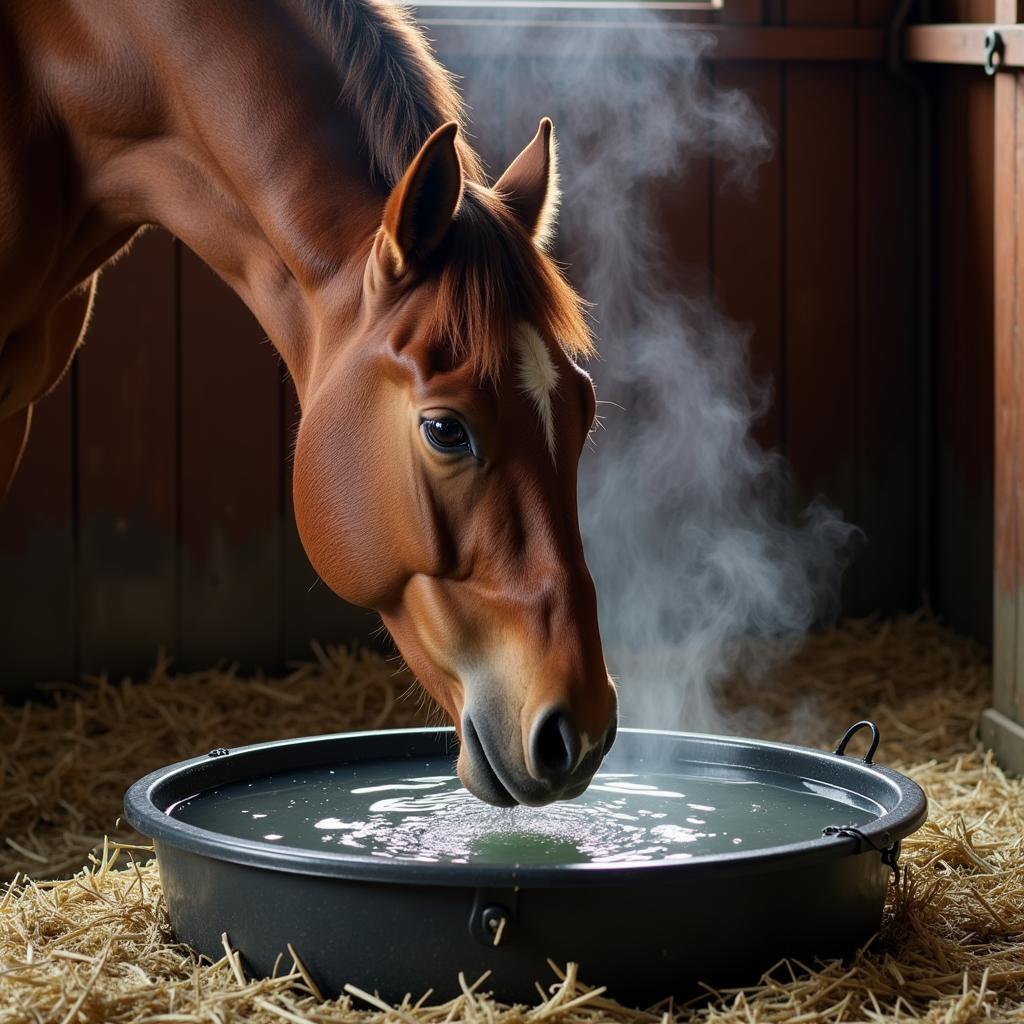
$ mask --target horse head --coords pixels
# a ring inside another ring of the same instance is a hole
[[[468,789],[492,805],[542,804],[583,792],[615,735],[616,695],[603,658],[594,585],[586,564],[577,516],[576,467],[596,414],[592,381],[574,360],[591,349],[580,300],[545,251],[557,202],[557,170],[551,122],[544,119],[536,136],[492,189],[464,178],[455,123],[442,126],[427,140],[388,199],[349,302],[331,330],[345,338],[317,360],[304,396],[294,473],[295,512],[304,544],[320,577],[342,598],[377,609],[420,683],[450,715],[460,736],[459,775]]]

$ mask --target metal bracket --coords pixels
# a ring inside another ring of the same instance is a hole
[[[863,720],[856,723],[849,728],[834,751],[835,755],[844,756],[847,745],[854,735],[863,728],[869,728],[872,734],[872,740],[868,750],[863,759],[864,763],[870,764],[880,742],[880,733],[876,724],[868,720]]]
[[[1005,60],[1005,46],[1000,32],[994,28],[989,28],[986,33],[984,39],[984,52],[983,65],[986,76],[994,76]]]
[[[517,908],[518,896],[515,891],[478,889],[475,894],[469,921],[469,931],[474,940],[481,945],[494,948],[507,943],[514,927],[514,912]]]
[[[901,849],[900,841],[892,841],[889,832],[884,832],[877,840],[865,835],[858,827],[851,825],[827,826],[822,830],[822,835],[826,837],[838,836],[855,839],[858,845],[856,852],[859,854],[870,850],[881,854],[882,863],[888,866],[893,870],[895,882],[898,886],[900,879],[900,870],[898,862]]]

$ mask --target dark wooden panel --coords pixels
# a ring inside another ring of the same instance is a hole
[[[26,692],[32,683],[73,678],[76,673],[76,638],[74,488],[75,471],[73,417],[74,373],[68,375],[55,392],[35,406],[30,438],[18,473],[0,512],[0,678],[5,696]]]
[[[712,248],[716,301],[729,316],[750,326],[751,369],[756,381],[772,389],[767,410],[754,426],[754,436],[763,447],[772,448],[782,445],[783,369],[782,325],[782,148],[782,71],[778,66],[720,64],[715,71],[719,87],[739,90],[750,96],[764,113],[777,137],[772,159],[761,168],[752,192],[721,186],[722,167],[716,161],[715,186],[711,195],[713,231]]]
[[[852,25],[856,24],[857,0],[804,0],[785,0],[785,14],[787,24],[807,26],[816,25]]]
[[[797,27],[746,25],[689,24],[674,26],[666,39],[672,56],[681,60],[691,56],[696,44],[713,41],[703,56],[706,61],[787,61],[879,62],[886,58],[888,37],[882,27],[851,28],[842,23],[829,23],[824,20]],[[467,31],[465,19],[428,21],[426,28],[445,64],[452,65],[464,56],[488,59],[498,52],[521,57],[539,56],[549,59],[566,59],[567,45],[577,53],[590,49],[610,59],[638,59],[650,55],[643,37],[629,31],[616,32],[617,25],[587,23],[539,24],[532,20],[523,25],[511,25],[495,20],[479,20]]]
[[[765,23],[767,0],[732,0],[716,13],[714,20],[721,24],[758,24]]]
[[[917,465],[918,387],[916,347],[917,221],[914,197],[917,170],[916,147],[916,105],[912,92],[899,86],[884,69],[865,68],[858,71],[858,236],[857,240],[858,328],[859,520],[867,541],[858,559],[860,578],[859,609],[889,611],[918,607],[923,595],[917,592]]]
[[[175,245],[170,236],[154,230],[137,241],[129,254],[102,274],[88,339],[78,357],[78,443],[79,631],[80,663],[83,672],[98,672],[115,665],[118,671],[142,672],[152,663],[159,648],[175,649],[177,638],[177,319]]]
[[[847,520],[858,524],[860,516],[857,488],[858,422],[856,167],[856,83],[854,70],[811,65],[787,68],[784,145],[786,222],[784,286],[786,346],[784,427],[786,448],[804,502],[820,494],[840,509]],[[855,606],[859,591],[856,564],[847,575],[846,599]]]
[[[996,16],[996,0],[931,0],[930,20],[939,21],[992,22]]]
[[[857,0],[857,23],[862,26],[879,26],[884,27],[888,25],[898,4],[899,0]]]
[[[992,438],[993,338],[993,115],[991,83],[972,69],[950,68],[937,75],[935,122],[937,133],[936,171],[937,175],[936,370],[935,390],[937,519],[936,523],[937,561],[936,605],[954,626],[984,639],[991,636],[993,442]]]
[[[281,416],[283,367],[260,327],[237,297],[190,251],[183,249],[181,276],[181,568],[179,653],[185,664],[197,665],[238,658],[248,664],[273,666],[280,663],[282,652]]]

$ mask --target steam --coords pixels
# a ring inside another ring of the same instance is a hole
[[[496,132],[527,141],[541,113],[555,115],[564,193],[561,228],[581,291],[593,303],[602,360],[590,367],[597,381],[602,421],[581,467],[580,512],[589,563],[598,587],[602,628],[610,670],[619,683],[624,722],[631,725],[721,728],[708,695],[715,682],[738,671],[757,674],[794,648],[810,626],[836,613],[844,550],[853,529],[822,502],[794,510],[787,466],[779,455],[763,451],[750,436],[750,425],[767,406],[767,389],[752,382],[747,362],[748,332],[716,310],[705,296],[689,294],[665,278],[667,238],[653,201],[665,182],[684,178],[693,159],[714,153],[718,186],[755,190],[758,168],[772,155],[769,129],[747,95],[715,87],[698,60],[710,41],[674,30],[651,14],[614,30],[557,33],[565,48],[557,59],[536,59],[503,90],[500,78],[472,73],[464,83],[481,140]]]

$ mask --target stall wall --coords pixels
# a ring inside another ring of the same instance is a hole
[[[932,383],[935,493],[932,597],[934,605],[956,627],[989,643],[992,633],[994,435],[993,430],[994,342],[993,224],[994,218],[994,84],[978,67],[921,69],[930,85],[933,106],[935,198],[934,225],[934,374]]]

